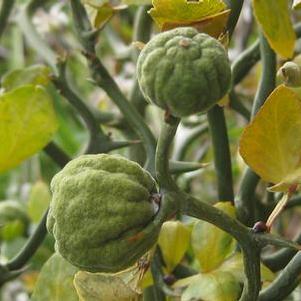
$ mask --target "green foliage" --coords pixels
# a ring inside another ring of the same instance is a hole
[[[180,117],[186,116],[200,112],[206,112],[220,100],[229,90],[231,79],[231,72],[229,62],[224,48],[218,41],[206,34],[202,34],[192,28],[185,27],[176,29],[156,35],[142,50],[138,59],[137,66],[137,72],[139,84],[144,95],[147,100],[154,103],[171,114]]]
[[[12,90],[0,96],[0,119],[5,121],[0,124],[0,137],[2,141],[2,146],[0,150],[0,171],[2,172],[16,166],[26,159],[40,150],[50,141],[58,126],[50,95],[41,86],[27,85]]]
[[[155,227],[151,230],[144,230],[151,222],[155,213],[155,208],[151,197],[156,191],[155,183],[151,176],[137,164],[119,156],[101,154],[81,156],[67,164],[65,168],[52,179],[51,188],[53,196],[47,221],[48,231],[53,234],[56,240],[56,248],[62,256],[75,265],[84,270],[91,271],[117,271],[129,267],[153,245],[157,238],[159,227]]]
[[[232,0],[75,0],[69,1],[3,0],[0,9],[0,68],[1,82],[0,105],[0,270],[1,300],[19,299],[18,293],[13,286],[1,286],[11,280],[22,284],[22,299],[25,293],[32,301],[105,300],[232,301],[301,300],[297,290],[289,297],[298,284],[301,267],[300,246],[289,239],[295,235],[299,211],[292,208],[300,204],[301,120],[300,89],[295,89],[300,83],[300,48],[296,42],[301,35],[300,0],[254,0],[250,1]],[[242,10],[252,11],[254,18],[246,18]],[[276,82],[276,65],[280,68]],[[46,220],[49,232],[54,235],[47,235]]]
[[[54,254],[45,264],[42,269],[37,281],[33,294],[31,298],[32,301],[41,301],[43,300],[60,301],[64,300],[69,301],[78,301],[78,297],[75,291],[73,284],[73,278],[75,274],[78,270],[73,266],[65,260],[58,254]]]

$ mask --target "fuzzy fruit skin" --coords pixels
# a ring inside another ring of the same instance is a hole
[[[103,154],[83,155],[71,161],[52,179],[51,188],[53,195],[47,220],[48,231],[54,235],[56,242],[56,250],[72,264],[83,270],[94,272],[115,272],[127,268],[143,255],[156,241],[160,228],[158,227],[146,232],[142,232],[153,219],[156,213],[155,208],[149,197],[156,191],[155,181],[148,172],[144,170],[136,163],[119,156]]]
[[[182,117],[201,112],[206,112],[224,96],[228,92],[231,82],[231,70],[229,61],[225,50],[221,43],[214,38],[204,33],[200,33],[195,29],[191,27],[180,27],[157,35],[147,43],[140,53],[137,64],[137,75],[139,84],[142,92],[146,99],[162,108],[177,117]]]

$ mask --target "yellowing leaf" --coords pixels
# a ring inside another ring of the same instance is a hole
[[[150,14],[161,30],[167,30],[181,26],[192,26],[196,28],[200,31],[205,32],[213,36],[218,37],[223,31],[229,15],[229,10],[226,10],[226,4],[221,0],[206,0],[198,1],[176,0],[153,0],[153,7],[150,11]]]
[[[298,168],[300,168],[301,142],[301,103],[299,97],[290,89],[284,86],[279,86],[270,95],[261,109],[257,114],[254,119],[245,129],[240,141],[240,153],[244,160],[263,180],[276,184],[280,183],[286,192],[285,184],[293,184],[291,179],[295,178]]]
[[[30,301],[42,301],[46,300],[57,301],[79,301],[74,287],[73,286],[73,278],[78,269],[73,266],[68,262],[62,258],[59,254],[54,254],[44,265],[41,271],[39,276],[32,296]]]
[[[181,260],[189,246],[190,238],[190,232],[189,228],[182,223],[178,221],[168,221],[163,224],[160,234],[158,242],[161,249],[164,261],[168,272],[172,272],[173,270]]]
[[[93,26],[93,27],[98,29],[103,27],[114,15],[118,11],[127,7],[126,5],[115,5],[111,4],[111,1],[103,1],[87,0],[81,2],[86,3],[85,7],[87,11],[90,20]]]
[[[184,286],[188,284],[188,287],[184,291],[181,298],[181,301],[192,301],[196,300],[215,301],[230,301],[237,300],[241,292],[241,288],[240,284],[232,274],[227,272],[219,271],[215,271],[213,272],[204,274],[200,274],[187,278],[181,279],[175,283],[174,287],[179,287]]]
[[[293,56],[296,38],[296,37],[290,17],[288,4],[288,0],[253,0],[254,13],[258,22],[261,26],[263,31],[271,46],[279,55],[285,58],[289,58]]]
[[[33,65],[23,69],[17,69],[10,72],[3,76],[2,81],[1,79],[2,84],[2,88],[4,88],[5,92],[9,91],[18,87],[31,84],[32,85],[46,85],[49,83],[50,79],[51,72],[50,68],[43,65]]]
[[[192,247],[194,251],[195,255],[199,262],[201,272],[209,272],[215,269],[229,256],[234,252],[235,248],[235,241],[230,235],[209,223],[202,221],[198,221],[195,225],[193,229],[191,238],[192,242]],[[228,214],[233,217],[235,216],[235,210],[231,203],[227,202],[221,202],[214,205],[218,208],[222,210]]]
[[[114,274],[102,273],[92,273],[81,271],[76,274],[74,280],[74,284],[80,299],[80,301],[93,301],[97,300],[102,301],[114,301],[118,300],[123,301],[136,301],[140,300],[140,295],[138,291],[137,292],[137,287],[133,287],[133,282],[140,281],[139,272],[135,266],[131,268],[126,270],[119,273]]]
[[[39,86],[24,86],[13,90],[0,96],[0,139],[1,143],[0,152],[0,172],[7,170],[17,165],[43,148],[51,139],[58,126],[54,110],[52,105],[52,101],[45,89]]]

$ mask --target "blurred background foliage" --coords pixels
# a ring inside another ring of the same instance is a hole
[[[49,183],[54,175],[60,168],[42,151],[16,167],[0,174],[0,223],[6,225],[0,229],[1,255],[2,260],[8,260],[16,254],[37,225],[48,206],[50,199]],[[68,79],[73,89],[79,93],[84,101],[91,109],[106,133],[115,140],[123,140],[127,138],[127,125],[119,111],[103,91],[95,86],[90,78],[86,60],[81,53],[81,48],[74,30],[68,0],[44,1],[43,5],[36,10],[30,19],[35,29],[54,53],[60,56],[68,57]],[[175,160],[211,163],[205,168],[177,176],[178,183],[183,190],[190,192],[206,202],[216,203],[218,201],[216,191],[216,182],[206,116],[198,115],[184,119],[176,136],[173,156]],[[135,18],[139,6],[131,5],[117,12],[106,25],[99,36],[97,47],[97,53],[126,96],[129,97],[134,84],[136,47],[132,43]],[[2,80],[6,74],[14,70],[45,63],[44,58],[38,54],[30,39],[31,32],[25,25],[22,10],[29,0],[17,0],[1,42],[0,51],[0,76]],[[236,92],[244,107],[244,113],[238,112],[227,102],[225,111],[231,148],[233,176],[236,189],[245,166],[237,151],[239,138],[243,129],[247,124],[253,98],[257,87],[261,69],[260,64],[256,64],[236,88]],[[59,126],[54,138],[55,143],[71,157],[75,157],[84,152],[87,146],[89,136],[82,120],[74,109],[58,92],[51,83],[46,88],[53,98]],[[47,238],[27,265],[26,270],[18,279],[8,283],[1,289],[2,301],[24,301],[29,299],[42,266],[53,253],[53,238],[47,235]],[[229,54],[231,62],[245,49],[251,45],[258,38],[258,31],[251,12],[250,1],[246,1],[229,49]],[[278,231],[291,239],[295,234],[301,214],[300,209],[293,212],[287,211],[277,224]],[[163,112],[153,106],[147,106],[145,119],[157,137]],[[264,196],[264,208],[270,201],[270,196],[263,184],[257,190],[258,195]],[[130,158],[135,146],[114,151]],[[300,14],[294,12],[293,19],[300,21]],[[160,30],[153,24],[153,35]],[[296,299],[300,301],[300,294],[295,291]],[[301,45],[297,44],[297,54],[301,49]],[[189,255],[194,257],[191,250]],[[148,0],[143,4],[150,4]],[[279,66],[283,63],[279,60]]]

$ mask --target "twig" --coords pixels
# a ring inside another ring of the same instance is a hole
[[[260,293],[258,301],[269,301],[271,300],[276,301],[281,301],[285,299],[300,283],[301,268],[301,252],[298,252],[274,281]]]
[[[146,168],[154,175],[155,148],[156,146],[156,141],[152,133],[142,117],[135,108],[125,97],[114,80],[110,75],[107,70],[96,55],[95,50],[95,32],[92,31],[88,18],[84,9],[79,0],[71,0],[71,6],[73,14],[73,18],[82,44],[85,50],[85,55],[88,60],[92,76],[98,86],[104,90],[118,107],[123,114],[127,122],[137,134],[142,142],[146,150],[147,156]]]
[[[54,162],[58,165],[63,168],[71,159],[66,153],[57,146],[54,142],[50,142],[44,149],[45,153],[47,153],[48,156],[51,157]]]
[[[223,109],[219,106],[215,105],[212,109],[208,111],[207,115],[212,142],[214,155],[214,163],[217,176],[218,192],[218,199],[221,201],[229,201],[233,202],[234,200],[233,184],[231,164],[231,159],[226,122]]]
[[[22,268],[35,253],[43,241],[47,234],[46,223],[47,218],[48,210],[44,213],[44,215],[34,232],[27,241],[21,250],[12,260],[8,261],[5,265],[9,270],[18,270]]]
[[[1,37],[2,36],[8,22],[9,17],[14,6],[15,2],[15,0],[3,0],[2,3],[0,13],[0,39]]]

